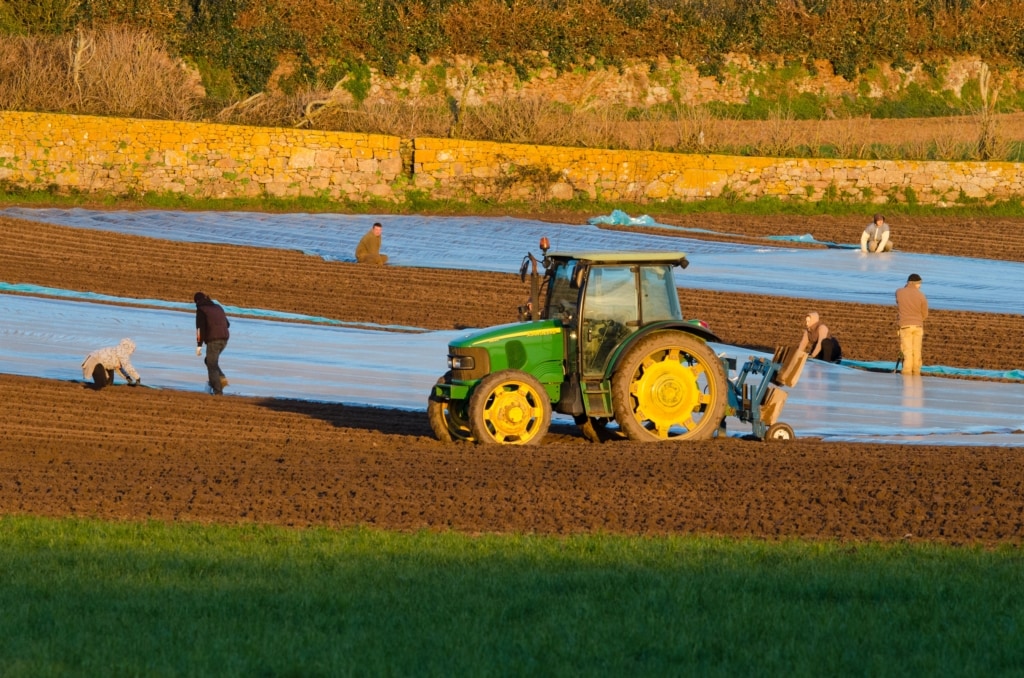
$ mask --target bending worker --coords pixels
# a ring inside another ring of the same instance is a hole
[[[832,363],[839,363],[842,358],[842,352],[838,341],[829,334],[829,329],[820,320],[818,312],[809,312],[805,318],[805,328],[798,350],[808,352],[809,357]]]
[[[892,251],[893,244],[890,238],[890,227],[885,221],[884,216],[880,214],[875,214],[871,223],[866,227],[862,233],[860,247],[862,252],[867,253],[879,253]]]
[[[140,375],[131,364],[130,357],[137,347],[131,338],[124,338],[115,346],[100,348],[88,354],[82,365],[84,380],[92,377],[95,389],[99,390],[113,383],[115,375],[118,371],[124,376],[130,386],[135,386],[141,383]]]

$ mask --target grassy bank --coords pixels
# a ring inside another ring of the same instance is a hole
[[[711,213],[746,215],[822,215],[863,217],[883,209],[887,215],[1024,218],[1024,200],[1019,198],[992,204],[970,203],[947,207],[919,204],[898,203],[881,205],[863,202],[836,200],[813,203],[765,198],[754,201],[720,198],[691,202],[665,202],[643,205],[632,202],[609,202],[584,200],[537,202],[512,202],[432,200],[414,193],[403,204],[384,201],[352,202],[317,197],[204,199],[169,193],[123,196],[77,193],[62,193],[44,190],[34,191],[0,186],[0,207],[9,206],[102,209],[166,209],[171,210],[292,212],[370,214],[426,214],[495,216],[516,215],[577,215],[581,223],[591,216],[608,214],[617,208],[631,215],[685,215]]]
[[[866,545],[764,542],[702,537],[645,539],[617,537],[468,536],[450,533],[397,534],[360,529],[339,530],[117,523],[25,517],[0,518],[0,663],[3,675],[454,675],[530,674],[671,675],[684,671],[725,675],[947,674],[990,675],[1019,672],[1024,656],[1019,640],[1024,618],[1016,593],[1024,583],[1024,557],[1018,549],[987,550],[910,544]]]

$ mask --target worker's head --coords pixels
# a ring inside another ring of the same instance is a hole
[[[128,338],[124,338],[120,341],[119,345],[125,352],[129,354],[133,353],[136,348],[136,344],[132,339]]]
[[[921,276],[915,273],[909,275],[907,280],[908,284],[914,284],[920,286],[922,280]]]
[[[373,224],[372,229],[374,233],[374,234],[379,235],[382,233],[382,224],[378,222],[377,222]]]
[[[884,216],[881,214],[875,214],[873,218],[873,222],[880,225],[880,224],[884,223]]]
[[[813,326],[819,322],[819,314],[816,312],[811,312],[806,315],[805,320],[805,324],[808,329]]]
[[[208,298],[202,291],[194,293],[194,303],[199,304],[209,300],[209,296]]]

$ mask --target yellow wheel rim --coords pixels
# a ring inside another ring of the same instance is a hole
[[[717,395],[715,382],[709,376],[706,366],[697,357],[687,356],[687,362],[681,362],[683,356],[678,349],[652,353],[643,360],[630,386],[630,393],[635,399],[635,415],[638,421],[646,422],[650,431],[665,440],[674,425],[693,432],[700,420],[693,417],[705,411]]]
[[[483,420],[490,434],[496,442],[502,443],[507,442],[525,443],[532,439],[539,432],[544,413],[540,396],[533,388],[522,382],[513,381],[504,383],[490,393],[483,411]]]

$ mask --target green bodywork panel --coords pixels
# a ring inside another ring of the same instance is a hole
[[[455,349],[477,348],[486,350],[490,363],[489,374],[508,369],[520,370],[537,378],[545,389],[552,403],[557,403],[561,396],[561,385],[564,379],[564,340],[562,323],[557,319],[499,325],[455,340],[449,344],[450,350]],[[435,386],[435,394],[454,400],[465,400],[480,379],[468,381],[453,381],[451,385],[439,384]]]

